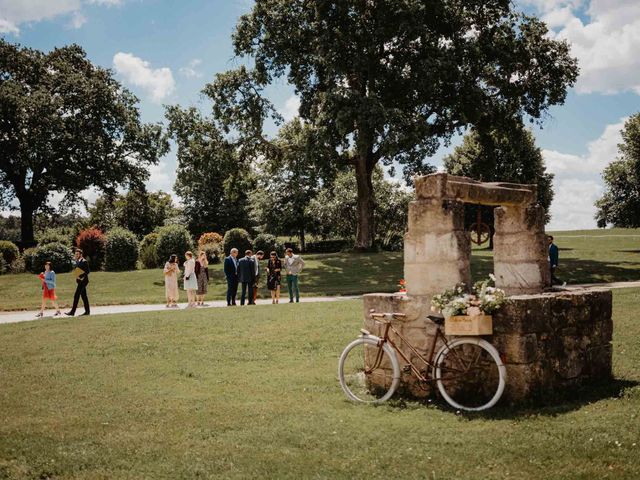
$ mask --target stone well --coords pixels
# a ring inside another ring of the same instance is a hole
[[[408,231],[405,236],[404,266],[407,294],[370,294],[364,296],[364,326],[373,334],[380,335],[379,326],[370,318],[370,312],[398,312],[407,315],[403,320],[394,320],[394,326],[425,356],[437,327],[427,319],[432,296],[459,283],[470,284],[470,238],[464,227],[464,203],[470,203],[495,206],[494,268],[497,286],[510,294],[508,304],[493,317],[493,335],[487,338],[501,353],[506,362],[508,381],[502,401],[515,403],[531,399],[545,399],[560,394],[565,390],[611,377],[612,296],[609,290],[569,291],[549,292],[550,280],[544,224],[544,210],[536,204],[536,186],[502,183],[482,183],[466,178],[439,173],[415,179],[417,200],[410,203]],[[417,383],[411,375],[403,373],[401,390],[412,396],[423,397],[432,393]],[[415,355],[398,340],[398,347],[413,361]]]

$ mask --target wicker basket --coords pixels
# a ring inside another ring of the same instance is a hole
[[[492,316],[488,315],[480,315],[472,316],[463,315],[459,316],[452,316],[445,319],[445,335],[492,335]]]

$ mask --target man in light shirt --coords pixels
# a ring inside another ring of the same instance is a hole
[[[293,303],[294,295],[295,294],[296,303],[299,303],[300,296],[299,291],[298,276],[302,271],[305,265],[305,263],[299,255],[294,255],[291,247],[286,249],[284,264],[286,269],[288,290],[290,299],[289,303]]]

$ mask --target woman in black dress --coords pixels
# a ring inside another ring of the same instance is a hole
[[[275,251],[270,253],[270,257],[267,266],[267,287],[271,292],[272,300],[272,304],[279,304],[281,279],[281,272],[282,264]]]

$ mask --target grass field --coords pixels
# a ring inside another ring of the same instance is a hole
[[[556,275],[570,283],[589,283],[634,280],[640,280],[640,229],[613,229],[554,233],[560,249],[560,268]],[[377,292],[392,292],[398,289],[398,280],[403,277],[402,253],[383,252],[375,254],[320,254],[303,256],[308,266],[300,278],[302,295],[346,295]],[[98,305],[144,303],[162,303],[164,299],[163,276],[161,270],[140,270],[131,272],[92,272],[89,293],[92,304]],[[0,310],[36,309],[40,306],[40,280],[30,274],[0,276]],[[486,277],[493,269],[492,252],[485,249],[477,249],[473,251],[472,272],[474,278]],[[211,265],[212,279],[207,299],[224,299],[226,289],[221,265]],[[70,274],[61,274],[59,278],[58,295],[62,303],[68,305],[72,298],[76,283]],[[263,277],[262,295],[268,296]],[[187,296],[182,292],[183,301]]]
[[[0,325],[0,412],[0,479],[280,478],[317,478],[542,479],[640,478],[640,323],[636,320],[640,289],[627,289],[614,292],[614,365],[616,381],[605,388],[576,393],[575,400],[560,405],[514,410],[501,407],[485,415],[461,416],[443,406],[400,402],[378,407],[349,404],[340,390],[336,377],[337,358],[344,345],[356,335],[361,325],[362,302],[355,300],[336,303],[265,306],[256,308],[144,313],[43,321]]]

